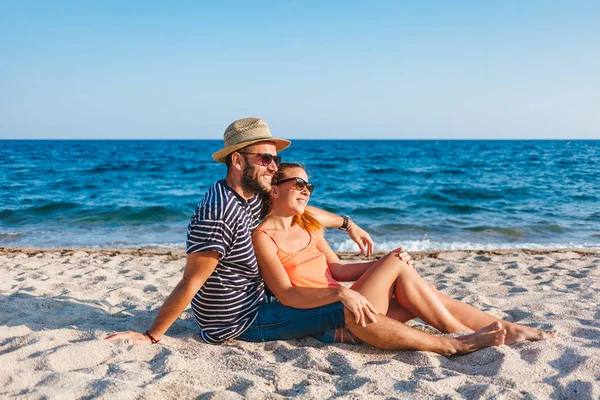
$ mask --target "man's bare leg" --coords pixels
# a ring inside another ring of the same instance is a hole
[[[506,331],[505,344],[509,345],[527,340],[534,341],[557,337],[556,331],[543,331],[502,320],[484,312],[468,304],[449,297],[438,291],[435,287],[431,286],[439,299],[452,314],[456,318],[471,329],[477,330],[494,322],[500,322]]]
[[[375,347],[392,350],[406,350],[429,351],[446,356],[469,353],[486,347],[503,345],[506,332],[497,321],[473,333],[455,338],[450,338],[432,335],[416,329],[383,315],[377,315],[377,323],[369,323],[365,328],[356,323],[353,314],[344,308],[346,322],[345,327],[354,335],[363,341]]]

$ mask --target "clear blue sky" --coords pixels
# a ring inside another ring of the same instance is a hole
[[[384,1],[162,2],[134,1],[0,1],[0,138],[221,138],[225,127],[235,119],[253,115],[266,119],[275,135],[291,138],[491,139],[532,138],[600,139],[600,1]]]

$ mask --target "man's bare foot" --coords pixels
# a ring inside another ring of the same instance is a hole
[[[506,323],[505,327],[506,333],[505,344],[510,345],[521,342],[526,341],[535,341],[553,338],[557,337],[557,331],[543,331],[533,328],[513,323]]]
[[[451,339],[453,341],[449,352],[443,355],[467,354],[486,347],[497,346],[504,344],[506,334],[506,330],[502,326],[501,322],[495,322],[470,334]]]

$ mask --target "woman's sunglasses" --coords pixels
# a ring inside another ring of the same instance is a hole
[[[295,180],[295,187],[298,191],[302,191],[305,187],[311,195],[312,194],[314,190],[314,184],[306,182],[304,179],[297,177],[294,177],[290,178],[284,179],[276,183],[275,185],[279,185],[286,182],[290,181]]]
[[[237,152],[241,154],[254,155],[258,156],[261,165],[265,167],[270,165],[272,161],[273,162],[274,162],[277,167],[281,162],[281,156],[274,155],[267,153],[261,153],[241,152]]]

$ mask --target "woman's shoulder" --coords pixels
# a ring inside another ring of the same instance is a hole
[[[309,233],[311,236],[315,241],[324,240],[324,232],[319,230],[315,231],[309,231]]]
[[[260,224],[252,233],[253,238],[258,237],[267,236],[271,236],[270,233],[271,229],[265,227],[261,227]]]
[[[252,241],[255,251],[260,252],[267,252],[278,251],[278,246],[276,240],[267,230],[257,227],[252,234]]]
[[[269,241],[274,241],[278,234],[278,230],[267,221],[262,221],[255,229],[252,234],[254,242],[258,239],[260,241],[265,239],[269,239]]]

